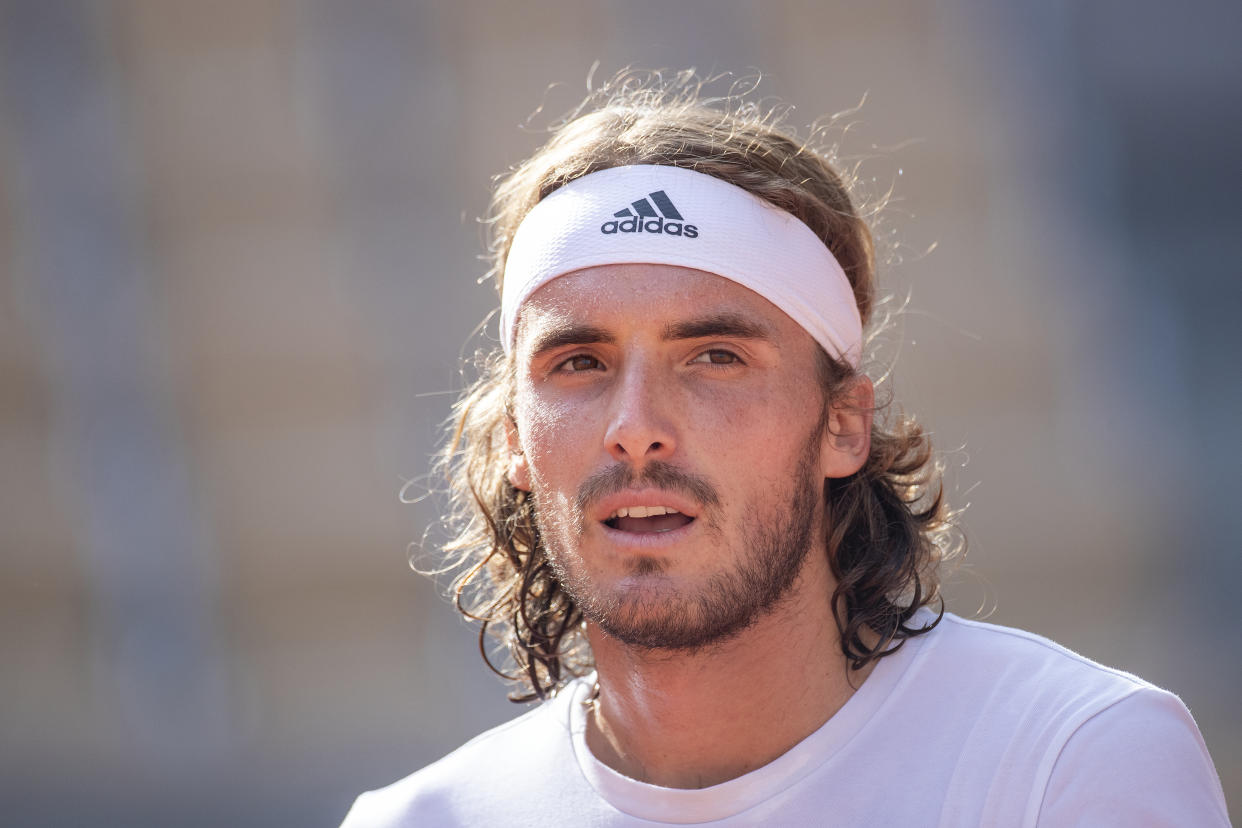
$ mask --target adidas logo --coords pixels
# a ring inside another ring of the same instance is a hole
[[[628,207],[614,213],[614,219],[604,222],[601,226],[601,232],[605,234],[626,233],[657,233],[694,238],[698,237],[698,228],[694,225],[685,223],[684,219],[664,190],[649,193],[648,196],[635,201]]]

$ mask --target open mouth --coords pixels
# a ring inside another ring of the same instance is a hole
[[[618,509],[604,521],[605,525],[615,530],[636,533],[662,533],[681,528],[692,522],[694,518],[664,506],[632,506]]]

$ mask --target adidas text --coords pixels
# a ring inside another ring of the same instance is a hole
[[[662,233],[689,238],[698,238],[698,229],[695,225],[676,221],[667,220],[663,217],[645,218],[638,216],[632,216],[619,220],[615,219],[604,222],[601,226],[601,232],[605,234],[628,233]]]

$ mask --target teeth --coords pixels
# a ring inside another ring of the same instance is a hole
[[[635,506],[631,507],[622,507],[609,516],[609,520],[622,517],[648,517],[669,514],[676,514],[678,510],[662,506]]]

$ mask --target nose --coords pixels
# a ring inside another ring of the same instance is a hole
[[[676,450],[674,425],[670,409],[675,403],[670,389],[664,388],[653,368],[632,361],[623,371],[612,391],[608,425],[605,437],[607,450],[615,460],[637,467],[652,460],[668,460]]]

